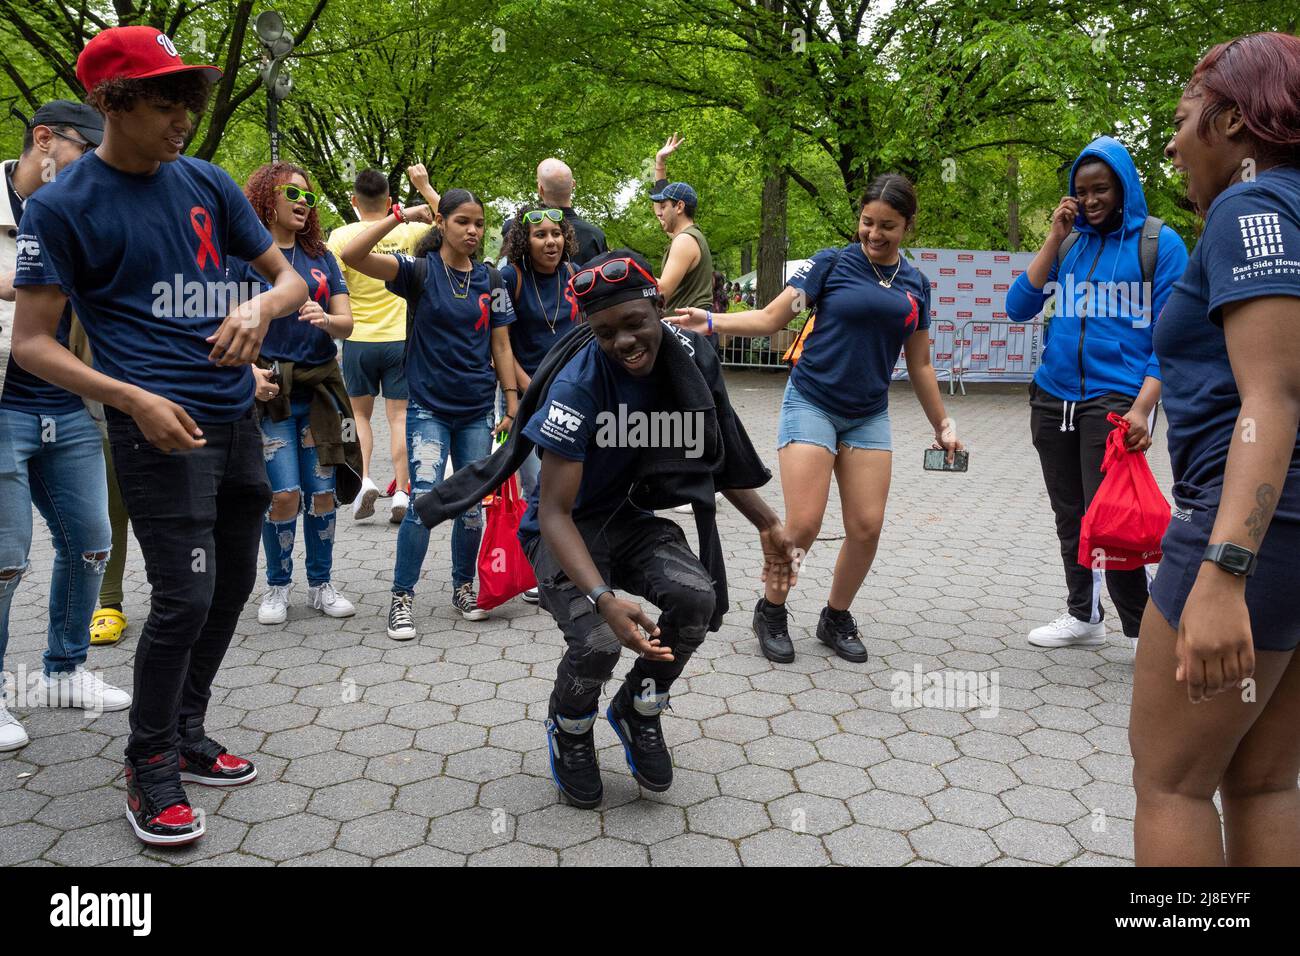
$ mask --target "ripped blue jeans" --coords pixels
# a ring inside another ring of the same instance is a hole
[[[51,531],[55,557],[49,577],[47,648],[44,657],[45,674],[69,672],[85,662],[90,639],[89,630],[111,546],[102,436],[85,408],[58,415],[37,415],[0,407],[0,667],[8,644],[10,607],[26,570],[33,535],[32,506],[36,507]]]
[[[293,571],[293,554],[298,516],[279,521],[271,520],[276,497],[284,493],[297,493],[298,513],[302,513],[305,542],[307,580],[310,587],[330,582],[336,522],[334,466],[319,466],[315,447],[310,438],[310,399],[292,400],[290,417],[278,423],[266,418],[260,422],[268,479],[273,493],[272,504],[263,521],[262,536],[267,568],[267,582],[270,587],[291,584]],[[315,497],[327,493],[332,504],[325,513],[315,505]]]
[[[413,499],[430,490],[444,479],[449,458],[455,468],[461,468],[487,456],[491,450],[491,430],[494,423],[490,411],[467,419],[452,421],[437,417],[412,399],[408,404],[406,416],[406,434]],[[413,593],[428,549],[430,530],[419,521],[414,508],[409,508],[399,530],[392,593]],[[473,581],[482,531],[482,508],[478,504],[455,520],[451,536],[453,590]]]

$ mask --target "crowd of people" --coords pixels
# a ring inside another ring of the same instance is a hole
[[[357,613],[331,576],[340,507],[367,521],[382,496],[397,527],[386,635],[400,642],[420,636],[415,596],[434,526],[452,520],[450,603],[468,621],[485,619],[475,588],[485,498],[516,474],[528,501],[518,539],[538,586],[522,595],[552,615],[566,643],[544,725],[553,780],[574,806],[598,807],[603,795],[594,731],[602,691],[625,646],[639,655],[604,711],[636,780],[651,792],[671,787],[674,767],[660,720],[684,666],[728,612],[728,579],[715,514],[723,499],[755,527],[764,563],[751,622],[759,653],[777,663],[796,659],[787,606],[837,480],[845,531],[815,636],[846,662],[867,661],[863,632],[851,611],[880,546],[893,465],[888,387],[900,351],[937,449],[950,464],[963,451],[930,366],[931,281],[902,252],[921,209],[915,186],[897,173],[874,178],[857,204],[856,242],[816,252],[771,301],[760,305],[715,270],[694,187],[666,175],[678,136],[659,149],[650,201],[668,242],[658,267],[631,249],[608,250],[604,233],[573,211],[573,172],[554,157],[537,166],[537,195],[506,221],[497,263],[484,261],[489,206],[468,188],[435,189],[422,164],[406,170],[422,204],[402,206],[383,172],[361,171],[349,197],[357,220],[323,236],[311,171],[279,160],[256,169],[241,190],[220,167],[183,155],[219,70],[185,63],[165,34],[137,25],[103,30],[84,47],[75,67],[89,104],[55,100],[32,115],[20,159],[5,164],[0,221],[0,325],[13,333],[0,408],[0,662],[9,638],[9,609],[28,567],[34,506],[50,527],[54,549],[44,667],[26,704],[130,711],[125,765],[128,821],[143,843],[177,846],[204,835],[183,785],[242,786],[257,777],[252,760],[229,752],[204,728],[211,687],[263,564],[266,583],[256,617],[266,627],[288,619],[300,516],[309,607],[333,619]],[[1300,39],[1259,33],[1211,48],[1186,84],[1166,150],[1205,226],[1191,254],[1176,231],[1149,214],[1139,172],[1124,145],[1104,135],[1081,149],[1041,250],[1006,295],[1012,320],[1051,313],[1043,357],[1029,392],[1030,430],[1060,538],[1066,585],[1065,614],[1026,635],[1038,648],[1103,644],[1102,582],[1136,651],[1131,725],[1139,863],[1300,863],[1300,668],[1294,656],[1300,629],[1284,598],[1300,581],[1300,342],[1291,334],[1300,311]],[[1157,575],[1079,562],[1080,525],[1100,482],[1110,415],[1121,418],[1131,452],[1149,448],[1158,406],[1165,407],[1175,506]],[[728,396],[716,336],[770,336],[808,309],[781,402],[776,449],[784,512],[778,515],[757,492],[771,477]],[[89,644],[118,641],[126,627],[121,582],[128,524],[138,541],[152,593],[128,692],[86,667]],[[660,414],[699,416],[699,445],[648,445],[599,423]],[[382,495],[373,469],[375,397],[384,398],[393,477]],[[0,700],[0,751],[29,742],[21,723]],[[677,522],[655,512],[693,511],[697,550]]]

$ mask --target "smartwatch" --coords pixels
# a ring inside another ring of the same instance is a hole
[[[1226,572],[1239,577],[1248,577],[1254,573],[1257,563],[1257,556],[1254,552],[1229,542],[1207,545],[1202,561],[1210,561]]]
[[[594,589],[586,595],[586,599],[591,603],[593,609],[598,609],[598,603],[601,597],[606,593],[613,593],[614,589],[607,585],[601,585]]]

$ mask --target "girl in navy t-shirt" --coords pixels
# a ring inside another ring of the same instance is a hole
[[[901,240],[913,224],[917,203],[912,183],[900,175],[884,175],[871,182],[859,206],[858,242],[843,248],[823,250],[790,278],[784,291],[763,309],[718,315],[696,308],[679,310],[675,322],[703,334],[772,335],[807,307],[814,310],[798,341],[799,352],[783,398],[778,435],[778,456],[788,529],[793,540],[806,552],[821,527],[833,473],[840,489],[845,532],[828,601],[821,615],[816,635],[843,659],[863,663],[868,657],[849,609],[871,566],[882,526],[892,467],[888,390],[900,349],[905,352],[909,378],[935,433],[934,447],[953,453],[962,449],[947,417],[931,363],[929,345],[930,281],[900,253]],[[755,609],[754,628],[764,655],[780,663],[794,660],[783,595],[771,585]]]
[[[516,319],[509,292],[495,271],[475,260],[485,232],[484,204],[466,189],[450,189],[440,199],[435,217],[426,205],[406,210],[394,204],[392,215],[374,223],[353,238],[343,250],[344,263],[362,273],[385,281],[389,290],[409,303],[406,369],[409,393],[406,428],[413,498],[443,481],[449,458],[456,469],[488,456],[493,436],[513,427],[519,392],[507,326]],[[388,636],[400,640],[414,639],[413,594],[428,547],[429,532],[411,508],[400,526],[388,626]],[[478,607],[473,584],[482,528],[482,510],[477,506],[456,519],[452,533],[452,605],[467,620],[482,620],[488,613]],[[373,246],[400,221],[431,221],[436,227],[411,256],[372,253]],[[493,408],[498,384],[506,395],[506,414],[494,424]]]
[[[1246,36],[1214,47],[1197,66],[1173,116],[1174,134],[1165,152],[1187,179],[1187,194],[1205,220],[1205,229],[1155,328],[1155,344],[1162,376],[1175,504],[1135,657],[1131,736],[1137,799],[1133,844],[1138,865],[1300,865],[1300,656],[1300,617],[1292,605],[1300,580],[1300,38],[1275,33]],[[1212,798],[1221,792],[1227,852]]]
[[[261,624],[280,624],[286,620],[293,570],[293,552],[299,512],[303,514],[309,606],[335,618],[354,615],[355,607],[331,583],[332,555],[336,526],[335,466],[320,466],[310,427],[314,405],[328,409],[340,419],[351,417],[351,409],[339,409],[325,387],[305,384],[305,378],[341,379],[334,340],[348,338],[353,324],[348,293],[337,263],[323,242],[316,208],[318,200],[305,170],[283,161],[262,166],[251,175],[245,187],[246,197],[289,263],[306,280],[309,298],[298,311],[270,321],[255,371],[264,456],[274,498],[262,525],[268,587],[257,613]],[[267,368],[278,364],[293,377],[288,403],[265,404],[280,393]],[[247,262],[231,257],[229,275],[238,281],[265,284]]]
[[[520,228],[511,228],[503,253],[511,262],[501,270],[503,284],[510,293],[517,320],[508,327],[520,393],[526,391],[539,365],[554,344],[581,320],[580,310],[567,289],[567,282],[576,270],[572,261],[577,254],[578,243],[575,231],[560,209],[525,205],[514,217]],[[535,448],[519,469],[520,483],[524,496],[530,495],[537,483],[539,461]]]

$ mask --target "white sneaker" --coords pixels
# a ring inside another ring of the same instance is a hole
[[[1138,637],[1132,637],[1130,638],[1132,649],[1134,654],[1136,654],[1138,646]]]
[[[404,519],[409,506],[409,497],[406,492],[400,490],[395,492],[391,500],[390,524],[400,525]]]
[[[375,509],[375,501],[380,497],[380,491],[371,478],[365,477],[362,483],[361,489],[352,505],[354,520],[362,520],[373,516]]]
[[[527,603],[535,605],[539,604],[540,599],[538,587],[534,587],[529,589],[522,593],[522,599]]]
[[[51,677],[42,673],[34,688],[38,706],[80,708],[90,711],[107,712],[129,709],[132,699],[129,693],[105,682],[96,673],[86,669],[82,666],[71,672],[62,673]]]
[[[2,692],[0,694],[0,752],[17,750],[29,743],[29,738],[18,719],[8,711]]]
[[[335,618],[349,617],[355,614],[356,610],[354,605],[332,586],[330,582],[317,586],[308,587],[308,603],[311,608],[322,611],[328,616]]]
[[[1028,642],[1032,645],[1043,647],[1088,646],[1096,646],[1106,643],[1106,634],[1103,621],[1093,624],[1082,621],[1067,612],[1055,621],[1032,630],[1028,636]]]
[[[288,599],[291,585],[269,587],[262,599],[258,612],[258,620],[260,624],[271,625],[284,623],[287,619]]]

